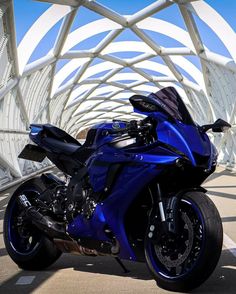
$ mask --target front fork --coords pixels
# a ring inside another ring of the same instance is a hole
[[[178,215],[177,217],[178,209],[178,198],[175,196],[163,199],[161,188],[159,183],[158,183],[153,187],[152,191],[153,205],[153,209],[150,215],[149,226],[149,231],[148,236],[149,238],[153,238],[154,232],[157,228],[157,225],[159,225],[158,232],[161,228],[162,233],[170,233],[177,234],[178,228]]]
[[[161,220],[162,224],[164,222],[166,222],[166,217],[164,209],[163,199],[162,198],[162,194],[161,190],[160,185],[161,184],[157,183],[157,187],[155,195],[156,196],[155,198],[157,199],[159,210]]]
[[[158,234],[161,235],[158,229],[161,229],[161,233],[170,234],[178,234],[179,220],[179,213],[178,215],[179,207],[179,202],[181,198],[186,192],[197,191],[201,191],[205,193],[207,191],[201,187],[195,187],[182,190],[178,192],[173,196],[166,198],[163,197],[160,185],[158,182],[152,189],[152,196],[153,208],[150,215],[149,220],[149,229],[148,236],[151,240],[155,234],[158,230]],[[158,224],[159,228],[157,229]]]

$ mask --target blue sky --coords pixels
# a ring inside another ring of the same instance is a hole
[[[33,23],[51,4],[28,0],[14,0],[15,20],[17,36],[17,43],[19,44],[24,35]],[[148,5],[154,2],[152,0],[100,0],[99,2],[112,9],[120,13],[125,15],[134,13]],[[223,16],[236,32],[236,1],[228,0],[207,0],[207,2]],[[211,50],[226,56],[229,56],[229,54],[224,46],[221,42],[215,35],[203,22],[195,18],[199,28],[202,38],[205,43]],[[30,62],[35,60],[45,55],[50,50],[53,45],[61,23],[58,23],[47,35],[36,49],[31,58]],[[164,10],[154,16],[173,23],[185,29],[185,26],[176,5],[174,5]],[[84,8],[81,8],[73,24],[72,29],[73,30],[79,26],[102,17]],[[165,47],[178,46],[177,42],[172,40],[169,38],[162,35],[155,34],[150,33],[151,38],[158,39],[159,44]],[[91,48],[98,43],[100,39],[105,36],[101,34],[94,38],[90,38],[86,43],[82,43],[74,49],[86,49]],[[118,37],[117,41],[134,39],[135,40],[139,40],[129,31],[125,31],[122,35]],[[197,59],[195,62],[194,57],[190,57],[191,61],[197,64]],[[63,62],[57,66],[61,67]]]

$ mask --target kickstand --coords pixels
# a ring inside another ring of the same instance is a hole
[[[129,273],[130,272],[125,266],[122,262],[119,257],[115,257],[115,259],[124,271],[124,273]]]

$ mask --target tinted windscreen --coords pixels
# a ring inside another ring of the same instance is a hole
[[[186,107],[178,93],[175,88],[171,87],[167,87],[162,89],[155,93],[153,93],[148,96],[156,102],[155,104],[159,107],[166,113],[173,118],[181,121],[186,124],[194,124],[194,123]]]

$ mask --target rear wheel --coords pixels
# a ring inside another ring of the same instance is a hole
[[[155,230],[155,236],[150,238],[149,229],[145,241],[145,255],[147,264],[157,283],[157,285],[165,289],[175,291],[188,291],[198,286],[208,278],[215,268],[219,259],[221,253],[223,237],[222,223],[218,212],[212,201],[202,192],[188,192],[182,198],[179,205],[179,230],[178,235],[160,234],[160,230]]]
[[[4,242],[8,253],[12,259],[20,268],[28,270],[38,270],[46,268],[54,262],[60,257],[61,253],[56,247],[51,240],[42,234],[40,230],[33,226],[30,220],[26,218],[24,212],[17,202],[17,197],[22,194],[25,194],[29,200],[33,200],[33,198],[37,198],[44,189],[42,182],[39,178],[35,178],[24,183],[14,192],[7,206],[4,218]]]

